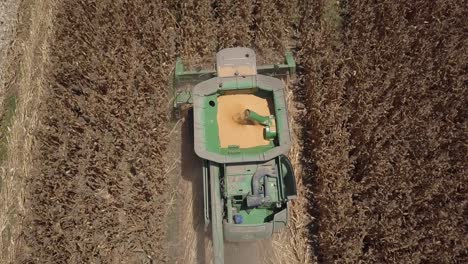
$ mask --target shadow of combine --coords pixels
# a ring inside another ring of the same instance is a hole
[[[206,263],[208,259],[205,252],[206,246],[206,241],[207,233],[205,232],[204,217],[203,185],[202,159],[197,156],[194,151],[193,122],[193,109],[189,109],[184,116],[185,118],[182,124],[181,131],[182,138],[181,147],[181,162],[182,176],[184,180],[191,182],[192,188],[192,223],[196,238],[196,245],[195,249],[196,259],[196,263]],[[188,192],[186,195],[190,195]]]

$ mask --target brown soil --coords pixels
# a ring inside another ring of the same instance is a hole
[[[218,111],[217,118],[219,133],[220,146],[224,148],[235,144],[241,148],[249,148],[264,145],[268,145],[269,141],[264,139],[264,126],[244,120],[244,111],[247,109],[251,110],[263,116],[268,116],[271,114],[269,108],[267,99],[247,94],[241,94],[237,95],[226,95],[218,97]]]
[[[3,107],[7,112],[0,119],[2,134],[0,150],[1,154],[0,167],[0,228],[1,232],[0,249],[0,263],[14,263],[17,255],[21,255],[23,252],[21,236],[23,232],[22,219],[28,213],[25,209],[25,179],[34,175],[32,160],[33,156],[32,151],[34,143],[34,134],[38,121],[38,106],[41,102],[46,85],[45,72],[48,67],[49,39],[53,31],[52,25],[54,5],[52,1],[19,1],[16,32],[15,38],[12,42],[5,60],[0,63],[6,68],[0,69],[4,74],[5,88],[1,93],[7,91],[9,95]]]

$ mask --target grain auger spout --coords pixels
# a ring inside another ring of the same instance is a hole
[[[273,140],[276,136],[277,135],[276,130],[276,124],[274,115],[264,116],[262,116],[251,110],[247,109],[244,112],[244,118],[253,122],[255,122],[264,126],[264,138],[269,140]]]

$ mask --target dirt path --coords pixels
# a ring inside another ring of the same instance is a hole
[[[0,263],[14,263],[24,252],[24,242],[21,237],[24,231],[23,219],[27,212],[25,202],[28,198],[25,189],[27,178],[34,174],[32,164],[34,144],[34,136],[38,123],[38,107],[43,97],[46,84],[45,77],[49,62],[49,39],[53,31],[52,22],[54,15],[54,3],[50,1],[38,1],[34,2],[22,1],[18,7],[18,18],[15,39],[6,60],[2,61],[3,66],[1,70],[5,81],[5,88],[0,92],[8,91],[7,104],[3,106],[11,115],[1,115],[1,144],[6,143],[8,144],[1,146],[1,154],[0,218],[1,237],[0,248]]]
[[[170,168],[169,178],[172,178],[171,183],[171,188],[173,192],[172,208],[169,217],[168,225],[170,232],[168,239],[169,243],[170,263],[209,263],[211,257],[209,233],[205,229],[203,214],[203,199],[202,160],[195,155],[193,144],[193,131],[191,114],[185,113],[185,116],[174,124],[173,131],[170,142],[171,149],[170,155],[174,157],[174,166]]]
[[[211,234],[209,225],[206,229],[204,222],[202,172],[202,160],[195,155],[193,145],[193,129],[192,124],[191,111],[189,111],[184,118],[174,124],[173,131],[169,145],[170,150],[169,154],[174,163],[170,168],[168,175],[172,180],[170,187],[173,191],[171,202],[172,208],[169,214],[168,228],[170,233],[168,237],[170,261],[172,263],[211,263],[212,259]],[[272,263],[271,261],[263,262],[268,259],[265,253],[272,250],[271,240],[265,241],[246,243],[225,243],[225,263],[244,263],[248,264],[267,263]]]
[[[225,264],[236,264],[240,263],[249,264],[270,263],[274,263],[276,262],[270,255],[273,249],[272,246],[272,240],[270,239],[261,241],[236,243],[232,242],[225,242]]]
[[[4,63],[6,60],[6,56],[9,48],[16,35],[17,13],[19,4],[19,0],[8,0],[0,2],[0,68],[2,73],[5,67]],[[3,79],[0,74],[0,90],[3,90]]]

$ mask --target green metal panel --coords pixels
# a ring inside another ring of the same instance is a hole
[[[284,195],[285,193],[287,199],[290,200],[296,199],[297,197],[296,180],[295,181],[294,171],[292,165],[290,161],[286,156],[282,155],[278,158],[281,160],[277,163],[280,165],[281,169],[282,177],[284,185]]]
[[[225,81],[227,82],[223,82],[222,85],[219,90],[220,90],[221,93],[224,90],[245,90],[252,89],[256,88],[255,84],[254,84],[250,81]]]
[[[202,98],[202,102],[203,106],[200,107],[202,112],[201,119],[203,120],[200,120],[204,127],[204,137],[205,147],[207,151],[211,152],[220,153],[224,155],[249,154],[257,154],[262,153],[276,146],[274,144],[272,140],[268,145],[246,148],[239,148],[235,146],[231,146],[227,148],[223,148],[220,146],[219,135],[219,129],[217,121],[218,102],[217,97],[218,99],[219,94],[212,94],[214,95],[209,95]]]
[[[221,202],[220,185],[220,173],[219,166],[213,163],[209,163],[209,173],[211,192],[210,191],[211,199],[211,214],[212,236],[214,257],[213,262],[216,264],[224,264],[224,240],[222,223],[223,215],[223,206]]]
[[[265,177],[269,196],[271,200],[268,204],[254,208],[247,208],[244,200],[246,196],[252,194],[252,179],[259,166],[276,166],[277,159],[263,163],[231,164],[225,165],[224,182],[224,191],[223,196],[229,201],[227,223],[234,223],[232,218],[234,214],[242,216],[243,220],[243,223],[237,225],[264,224],[273,220],[274,214],[276,209],[276,203],[280,202],[279,197],[279,193],[281,190],[278,183],[280,179],[279,177]]]
[[[267,218],[272,216],[274,211],[268,208],[253,208],[248,212],[245,210],[241,210],[238,214],[242,215],[244,220],[244,224],[263,224],[265,223]]]
[[[267,116],[262,116],[255,112],[251,110],[246,110],[245,113],[246,118],[251,119],[249,120],[255,121],[263,125],[269,125],[269,117]]]
[[[273,220],[273,232],[278,232],[286,226],[288,221],[288,208],[284,208],[284,209],[276,213]]]
[[[205,136],[206,148],[208,151],[215,152],[219,151],[220,145],[219,136],[219,132],[217,120],[218,102],[216,93],[215,95],[207,96],[202,100],[204,105],[202,118],[205,118],[202,121],[205,127]]]
[[[291,75],[295,74],[296,70],[296,63],[294,59],[293,55],[291,51],[287,51],[285,56],[286,60],[286,62],[289,68],[289,72]]]
[[[278,188],[279,184],[278,185],[279,178],[273,178],[269,177],[268,180],[269,189],[272,190],[269,194],[270,197],[272,202],[276,202],[280,201],[279,198],[279,191],[282,190]]]
[[[262,153],[266,151],[275,147],[273,142],[270,142],[268,145],[252,147],[250,148],[238,148],[234,147],[228,148],[220,148],[218,149],[218,153],[226,155],[246,154],[255,154]]]
[[[296,189],[294,175],[289,159],[281,155],[288,153],[291,144],[283,82],[275,77],[281,77],[296,73],[296,65],[291,53],[287,53],[283,64],[257,66],[254,72],[256,63],[254,53],[251,49],[241,48],[221,50],[217,55],[217,66],[223,76],[218,76],[214,70],[186,70],[180,59],[177,60],[173,84],[175,100],[173,106],[177,108],[182,104],[193,104],[195,152],[204,159],[203,173],[205,224],[211,223],[213,240],[214,264],[224,263],[223,240],[236,241],[244,241],[267,238],[286,226],[288,218],[288,201],[296,198]],[[219,129],[217,121],[218,97],[229,94],[244,94],[249,93],[269,99],[273,116],[265,126],[276,124],[277,135],[273,135],[269,145],[250,148],[240,148],[236,145],[221,149],[219,137]],[[242,70],[240,66],[249,66],[248,71]]]
[[[181,58],[179,57],[176,61],[174,76],[174,79],[171,85],[174,95],[174,107],[178,107],[183,104],[192,104],[191,87],[203,81],[216,77],[217,73],[214,69],[186,70]],[[276,77],[280,77],[294,74],[296,70],[296,64],[291,52],[287,51],[285,54],[285,63],[283,64],[261,65],[257,66],[257,73],[259,74]],[[238,87],[231,83],[223,87],[227,89],[240,89],[239,87],[248,86],[252,86],[252,83],[240,83]]]
[[[175,94],[176,99],[174,102],[174,106],[176,107],[181,104],[192,104],[192,93],[189,91],[182,90],[182,91],[177,92],[176,96]]]
[[[215,69],[186,70],[181,58],[179,56],[176,61],[175,72],[174,74],[176,83],[175,86],[183,82],[195,84],[201,81],[209,79],[217,76]],[[296,64],[293,55],[289,50],[285,54],[285,64],[257,65],[257,73],[260,74],[277,77],[295,73],[296,69]]]
[[[176,83],[176,85],[180,85],[182,83],[196,83],[212,78],[216,76],[216,72],[213,68],[213,70],[209,69],[203,69],[192,71],[186,71],[181,58],[179,57],[176,61],[175,71],[174,76]]]

